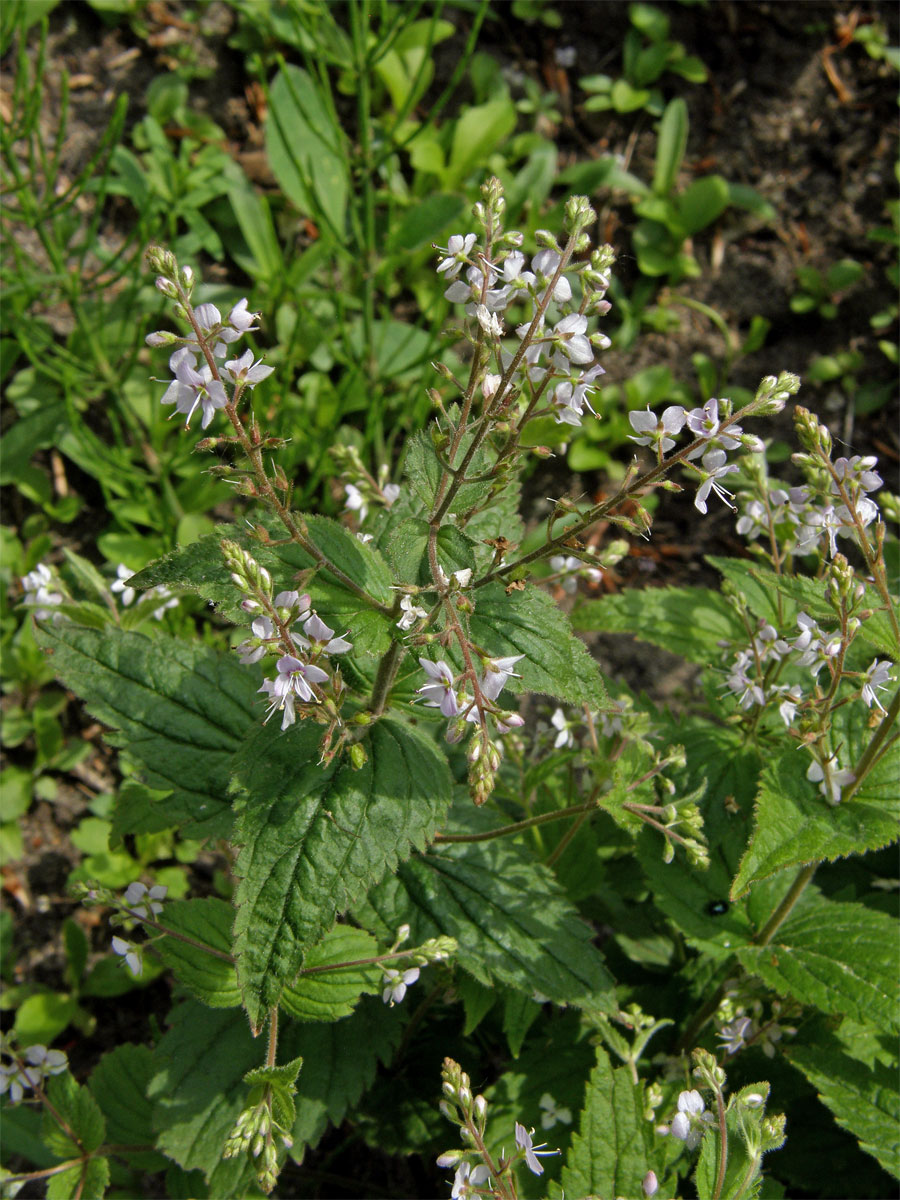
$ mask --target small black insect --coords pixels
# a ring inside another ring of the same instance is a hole
[[[706,907],[706,911],[709,915],[714,916],[722,915],[727,912],[730,906],[729,902],[725,900],[715,900],[708,903]]]

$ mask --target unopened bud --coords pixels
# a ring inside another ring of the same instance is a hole
[[[155,283],[156,288],[162,293],[171,299],[177,299],[178,295],[177,289],[174,283],[160,276],[156,278]]]
[[[649,1198],[655,1195],[659,1187],[657,1176],[651,1168],[645,1175],[642,1182],[642,1189],[645,1196]]]
[[[555,456],[553,452],[548,446],[539,445],[531,448],[531,453],[537,457],[543,459],[548,459]]]
[[[366,765],[368,757],[366,750],[361,743],[357,742],[350,747],[349,756],[351,767],[355,770],[359,770]]]

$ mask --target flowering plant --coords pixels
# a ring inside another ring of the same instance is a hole
[[[367,471],[355,450],[336,451],[348,521],[294,510],[292,487],[253,403],[271,368],[231,348],[257,324],[243,300],[228,313],[193,301],[194,272],[161,249],[148,257],[183,331],[152,333],[149,345],[169,349],[172,377],[160,400],[207,432],[196,447],[218,456],[212,469],[250,503],[250,517],[180,549],[126,580],[131,591],[197,592],[238,630],[232,650],[52,615],[62,598],[50,576],[33,579],[39,638],[62,678],[107,726],[148,788],[114,814],[118,836],[172,829],[228,845],[236,883],[233,897],[176,900],[134,884],[120,901],[101,888],[84,893],[149,940],[113,939],[124,970],[137,977],[151,955],[173,973],[183,992],[157,1047],[121,1047],[102,1061],[90,1090],[51,1082],[46,1095],[71,1153],[71,1180],[102,1192],[110,1158],[134,1144],[103,1087],[136,1070],[146,1099],[139,1118],[153,1147],[219,1197],[273,1190],[287,1157],[296,1162],[404,1049],[433,1001],[461,1001],[468,1036],[501,997],[504,1033],[515,1056],[543,1009],[546,1015],[522,1060],[481,1096],[456,1060],[444,1061],[442,1110],[459,1128],[462,1146],[440,1154],[452,1196],[533,1194],[542,1174],[562,1171],[550,1194],[673,1195],[689,1171],[702,1198],[755,1196],[765,1153],[784,1142],[784,1118],[766,1114],[771,1086],[752,1077],[759,1052],[810,1078],[839,1119],[887,1167],[867,1110],[844,1099],[864,1046],[896,1024],[888,914],[866,898],[812,883],[820,865],[883,848],[896,836],[898,616],[887,575],[891,548],[874,495],[882,486],[873,458],[833,458],[829,432],[802,408],[795,411],[803,486],[768,479],[762,439],[745,426],[781,412],[800,385],[791,373],[767,377],[740,411],[724,398],[629,417],[638,454],[614,495],[595,502],[553,500],[544,530],[528,531],[520,513],[520,481],[529,459],[550,457],[540,431],[591,420],[613,251],[589,246],[595,215],[582,197],[567,202],[563,240],[542,231],[529,258],[520,234],[505,229],[503,189],[491,179],[474,211],[476,231],[452,237],[437,263],[447,299],[463,307],[458,351],[437,366],[432,425],[408,439],[403,481]],[[716,502],[734,510],[753,557],[714,560],[723,589],[663,588],[578,601],[578,583],[600,581],[653,526],[647,496],[689,488],[699,520]],[[697,691],[680,718],[605,680],[576,631],[627,631],[698,664]],[[4,1069],[10,1090],[40,1076],[33,1046]],[[600,548],[588,535],[602,522],[622,535]],[[560,1145],[535,1146],[535,1121]],[[430,992],[411,1021],[409,995]]]

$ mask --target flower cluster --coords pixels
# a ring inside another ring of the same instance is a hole
[[[1,1051],[13,1061],[7,1062],[0,1060],[0,1095],[7,1094],[14,1105],[22,1100],[25,1093],[41,1086],[46,1077],[60,1074],[68,1068],[68,1062],[65,1053],[58,1050],[49,1050],[43,1044],[34,1044],[25,1049],[20,1056],[14,1053],[4,1045]]]
[[[420,656],[419,663],[430,680],[416,691],[423,699],[426,707],[437,707],[446,718],[455,720],[447,730],[447,741],[458,742],[465,732],[466,724],[480,721],[479,713],[490,713],[494,718],[498,733],[503,734],[515,727],[522,727],[523,721],[518,713],[501,710],[494,705],[507,681],[517,673],[512,669],[524,655],[495,658],[482,657],[483,673],[478,681],[479,697],[490,705],[481,704],[468,696],[465,686],[466,671],[458,680],[449,664],[442,660],[432,662]]]
[[[557,423],[580,427],[586,410],[596,416],[588,399],[604,369],[593,362],[595,351],[608,348],[611,340],[601,333],[588,334],[588,314],[605,315],[611,307],[606,298],[613,255],[608,245],[594,251],[588,264],[572,265],[547,232],[537,235],[546,244],[528,261],[518,247],[524,239],[520,233],[511,230],[496,242],[495,256],[490,262],[482,251],[475,252],[476,234],[453,235],[436,269],[451,281],[444,296],[454,303],[464,304],[488,340],[493,342],[500,374],[486,374],[483,384],[484,397],[501,409],[510,402],[514,388],[531,416],[553,415]],[[515,352],[500,344],[506,331],[501,316],[512,305],[525,305],[525,320],[518,320],[514,331],[522,344]],[[506,378],[503,393],[498,396],[498,387]],[[552,305],[556,319],[547,318]],[[459,278],[465,266],[465,279]]]
[[[290,618],[302,624],[303,634],[295,632],[289,634],[298,653],[283,654],[276,662],[277,675],[274,680],[265,679],[259,691],[266,694],[269,700],[265,722],[277,711],[282,711],[282,731],[296,721],[296,701],[306,704],[317,704],[320,698],[320,685],[328,683],[334,676],[317,664],[329,656],[343,654],[352,649],[352,643],[334,633],[309,606],[309,595],[298,596],[296,592],[284,592],[275,597],[275,606],[300,610],[296,617]],[[263,646],[279,640],[269,618],[261,617],[254,621],[251,626]]]
[[[123,607],[128,607],[133,603],[136,597],[135,589],[129,586],[128,582],[136,572],[129,569],[125,564],[119,563],[116,569],[117,578],[110,586],[113,593],[120,594]],[[152,609],[152,615],[155,620],[162,620],[167,610],[178,606],[179,601],[165,585],[157,585],[143,594],[142,599],[152,598],[160,601],[159,606]]]
[[[59,579],[45,563],[38,563],[32,570],[22,577],[21,582],[24,591],[23,604],[34,608],[34,615],[39,621],[54,616],[53,610],[55,606],[62,604],[65,598],[63,592],[55,589],[62,587]]]
[[[694,438],[693,446],[684,456],[684,463],[698,483],[694,506],[704,515],[708,509],[707,502],[711,492],[733,509],[731,493],[720,482],[723,478],[738,471],[738,465],[727,461],[729,451],[760,452],[765,448],[757,436],[743,433],[742,427],[733,420],[731,400],[712,398],[702,406],[689,411],[678,405],[667,407],[659,418],[649,409],[629,413],[629,421],[634,432],[630,437],[637,444],[653,447],[658,461],[675,446],[677,437],[686,429]],[[774,392],[776,406],[783,405],[789,393],[783,388]]]

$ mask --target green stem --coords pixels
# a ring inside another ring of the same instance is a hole
[[[433,840],[433,844],[482,842],[517,833],[529,828],[573,816],[578,816],[595,810],[599,807],[595,799],[586,803],[573,806],[532,817],[492,830],[476,834],[436,834]]]
[[[787,918],[813,877],[820,863],[815,861],[801,869],[788,891],[763,927],[753,939],[753,943],[759,946],[764,946],[768,945],[779,928]]]
[[[721,1089],[716,1089],[716,1097],[718,1121],[720,1138],[719,1157],[717,1176],[712,1200],[720,1200],[724,1183],[728,1156],[728,1146],[725,1107]]]

